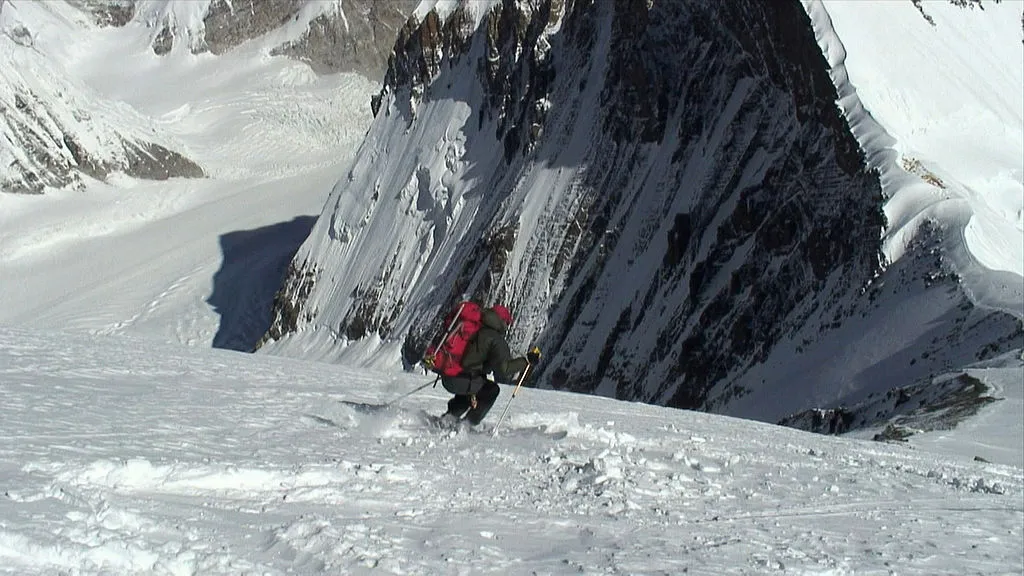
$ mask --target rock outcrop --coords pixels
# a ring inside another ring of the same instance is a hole
[[[270,55],[282,55],[306,62],[318,73],[355,72],[376,80],[382,77],[397,33],[417,5],[419,0],[346,0],[332,3],[312,2],[305,0],[195,0],[206,4],[201,20],[183,21],[173,9],[150,10],[139,17],[155,30],[152,46],[155,53],[162,55],[172,52],[177,42],[183,42],[195,53],[207,51],[220,55],[254,39],[266,38]]]

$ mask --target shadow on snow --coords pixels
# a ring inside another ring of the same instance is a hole
[[[300,246],[308,236],[316,220],[315,216],[300,216],[291,220],[256,229],[231,232],[221,236],[222,265],[213,278],[213,291],[207,302],[221,316],[218,331],[213,340],[213,347],[251,352],[269,327],[273,300],[284,279],[289,264]]]

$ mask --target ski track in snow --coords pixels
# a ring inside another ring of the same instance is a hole
[[[0,574],[77,573],[231,574],[338,573],[455,574],[663,573],[718,574],[1016,574],[1022,569],[1022,473],[1018,468],[940,458],[902,446],[834,439],[742,420],[530,389],[518,395],[497,439],[486,433],[509,398],[505,388],[483,430],[449,432],[430,427],[426,415],[442,412],[446,395],[430,388],[387,408],[384,404],[423,383],[425,377],[383,375],[270,357],[185,349],[125,339],[0,330],[0,378],[6,395],[0,420]]]

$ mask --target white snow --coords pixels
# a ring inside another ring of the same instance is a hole
[[[205,168],[210,179],[155,182],[116,177],[110,185],[91,181],[85,192],[53,191],[37,198],[0,193],[0,322],[29,327],[80,329],[97,333],[125,333],[206,347],[226,337],[224,320],[233,308],[272,298],[285,266],[320,212],[331,186],[343,172],[371,119],[368,99],[378,86],[358,75],[315,76],[306,64],[265,56],[272,43],[254,41],[222,57],[178,51],[161,58],[149,51],[149,32],[142,17],[123,29],[97,29],[66,24],[75,12],[62,3],[7,2],[4,18],[30,18],[37,44],[68,77],[104,98],[91,103],[98,107],[115,103],[133,113],[119,116],[121,129],[157,130],[175,139]],[[143,14],[156,7],[181,13],[201,3],[152,2],[139,7]],[[260,326],[238,326],[248,336]]]
[[[129,127],[159,130],[182,144],[212,177],[195,181],[90,183],[83,192],[52,191],[43,197],[0,196],[0,574],[563,574],[1020,574],[1024,568],[1024,442],[1020,417],[1024,397],[1019,355],[970,369],[1002,398],[957,430],[913,437],[907,446],[820,436],[745,420],[531,389],[519,393],[497,438],[467,429],[453,435],[428,427],[428,415],[443,412],[446,394],[430,387],[391,406],[386,404],[428,381],[424,378],[201,348],[254,333],[236,313],[272,296],[277,286],[252,284],[284,266],[320,212],[334,182],[348,174],[349,160],[369,124],[368,98],[377,86],[356,76],[317,77],[304,65],[268,56],[259,41],[220,57],[177,50],[162,60],[147,49],[153,32],[140,21],[124,29],[82,30],[60,3],[6,2],[3,6],[63,16],[33,22],[39,48],[74,82],[98,95],[95,105],[130,106]],[[417,130],[439,131],[446,147],[393,161],[395,166],[431,168],[399,186],[407,209],[431,210],[441,228],[451,211],[473,209],[472,193],[484,178],[462,163],[474,133],[446,129],[466,105],[451,98],[418,113],[447,123],[419,122]],[[1012,222],[1014,173],[993,169],[998,154],[968,166],[948,166],[940,148],[895,133],[930,171],[957,185],[972,210],[970,218]],[[330,223],[342,245],[371,206],[372,188],[364,198],[341,198],[354,218]],[[894,171],[886,172],[892,218],[919,193]],[[400,238],[424,243],[424,260],[409,275],[423,274],[446,235],[422,229]],[[352,344],[353,361],[381,361],[379,338]],[[153,1],[142,6],[193,23],[189,7]],[[536,171],[537,183],[564,183],[572,171]],[[506,387],[485,427],[493,424],[511,394]],[[301,345],[328,351],[322,331]],[[976,240],[997,229],[978,223]],[[533,203],[526,219],[547,208]],[[887,243],[898,254],[896,229]],[[855,60],[846,59],[855,84]]]
[[[1005,463],[1024,468],[1024,427],[1021,422],[1024,411],[1024,370],[1020,365],[1021,355],[1019,351],[1005,357],[984,363],[966,372],[991,388],[990,396],[1000,400],[983,409],[978,416],[960,424],[954,431],[938,431],[920,435],[912,440],[914,444],[932,451],[953,455],[972,454],[990,461]]]
[[[171,132],[158,125],[124,102],[106,99],[79,76],[67,73],[74,66],[65,43],[68,38],[81,38],[80,51],[89,52],[93,48],[85,41],[90,26],[82,13],[76,11],[64,2],[7,2],[0,16],[0,105],[4,110],[0,131],[4,144],[0,149],[0,162],[4,169],[0,179],[6,187],[10,165],[32,166],[34,162],[18,142],[32,133],[34,145],[53,154],[55,163],[76,163],[64,142],[73,140],[94,159],[106,164],[117,165],[126,160],[123,139],[161,144],[176,150],[184,148]],[[18,174],[11,179],[16,185],[22,179]]]
[[[474,23],[478,25],[485,14],[495,6],[500,4],[500,0],[421,0],[413,12],[413,16],[419,21],[423,21],[431,11],[435,12],[441,21],[445,21],[450,14],[460,7],[464,8],[472,18]]]
[[[898,259],[921,223],[928,220],[946,225],[955,242],[950,255],[976,301],[1024,317],[1024,84],[1024,6],[1021,2],[983,3],[981,8],[961,9],[947,2],[920,3],[883,1],[804,0],[840,95],[840,104],[872,164],[882,175],[883,191],[889,199],[884,209],[889,223],[883,250],[890,261]],[[984,270],[1010,272],[1011,277],[988,273]]]
[[[1019,574],[1024,564],[1021,468],[887,444],[821,436],[750,421],[527,388],[516,397],[496,439],[487,430],[511,392],[505,388],[483,430],[440,431],[427,425],[428,415],[442,412],[447,395],[431,387],[387,407],[388,402],[429,381],[424,377],[384,374],[268,356],[198,349],[126,338],[0,328],[0,379],[4,387],[0,425],[0,574],[287,574],[565,574]]]

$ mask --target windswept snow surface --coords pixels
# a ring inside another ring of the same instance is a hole
[[[385,408],[387,403],[427,381],[422,376],[392,376],[267,356],[188,348],[111,336],[100,337],[0,328],[0,381],[5,389],[0,415],[0,574],[283,574],[287,573],[504,574],[784,574],[1018,575],[1024,569],[1022,469],[936,455],[905,446],[831,438],[754,422],[573,394],[525,389],[516,397],[498,437],[472,430],[449,433],[427,426],[427,415],[442,412],[446,395],[430,388]],[[485,427],[493,424],[509,397],[506,387]]]
[[[1024,318],[1024,29],[1024,2],[1011,1],[959,8],[948,2],[895,2],[887,0],[804,0],[840,95],[840,104],[873,166],[879,169],[888,201],[884,209],[890,225],[884,240],[884,252],[891,261],[899,258],[921,223],[932,222],[946,227],[951,238],[948,253],[971,296],[980,304],[1002,309]]]

